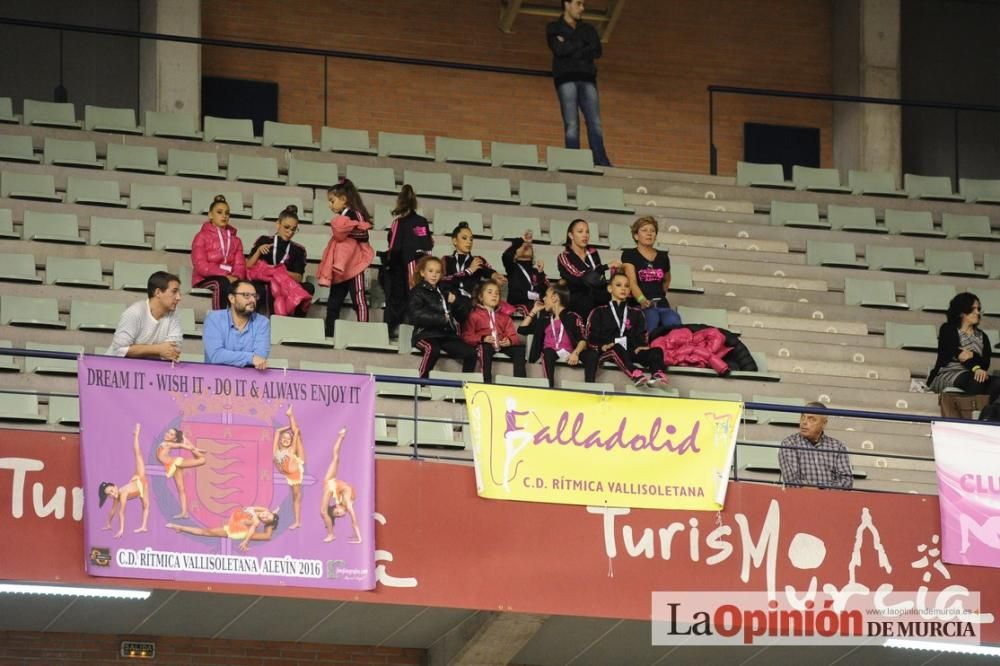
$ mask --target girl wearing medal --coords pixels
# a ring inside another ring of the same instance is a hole
[[[524,316],[532,309],[535,303],[540,301],[549,285],[549,281],[544,272],[544,263],[540,260],[534,262],[532,231],[525,231],[522,237],[514,239],[509,247],[502,255],[502,261],[508,277],[508,290],[507,301]]]
[[[425,256],[417,264],[416,283],[410,292],[406,319],[414,328],[410,342],[423,353],[418,375],[422,378],[427,378],[434,367],[442,351],[462,362],[462,372],[474,372],[477,360],[477,350],[463,341],[459,336],[455,318],[460,315],[463,320],[468,312],[469,300],[460,298],[453,293],[441,291],[440,286],[443,262],[434,256]]]
[[[274,235],[262,235],[256,241],[246,262],[248,276],[265,295],[270,292],[270,313],[284,316],[306,316],[312,301],[313,284],[303,282],[306,263],[306,251],[303,246],[291,240],[297,232],[298,226],[297,206],[291,204],[279,214]]]
[[[460,222],[451,233],[454,250],[453,254],[442,257],[443,269],[441,284],[442,289],[453,292],[458,296],[471,300],[479,283],[492,278],[501,286],[507,284],[507,279],[493,268],[484,257],[473,255],[473,233],[467,222]],[[459,322],[465,318],[458,316]]]
[[[224,195],[217,195],[209,209],[209,218],[194,237],[192,246],[191,259],[193,267],[192,286],[210,289],[212,293],[212,309],[221,309],[229,307],[228,297],[232,284],[241,279],[246,279],[246,268],[242,242],[237,235],[237,229],[229,224],[230,209]]]
[[[510,316],[498,310],[500,302],[500,286],[493,280],[488,280],[478,285],[475,295],[476,305],[466,319],[462,326],[462,339],[477,350],[478,359],[482,370],[485,384],[493,383],[492,364],[494,355],[501,352],[513,360],[514,377],[526,377],[526,367],[524,341],[518,335]]]
[[[534,363],[540,360],[550,388],[555,387],[554,376],[556,361],[561,361],[572,367],[588,366],[591,356],[596,356],[596,352],[588,349],[582,320],[578,314],[568,309],[569,293],[566,287],[560,284],[554,284],[547,289],[542,299],[535,302],[532,308],[518,329],[518,333],[523,336],[532,335],[532,342],[528,358],[529,362]]]

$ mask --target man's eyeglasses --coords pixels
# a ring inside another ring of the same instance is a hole
[[[258,294],[255,292],[234,292],[235,296],[240,296],[246,299],[250,300],[254,300],[258,299]]]

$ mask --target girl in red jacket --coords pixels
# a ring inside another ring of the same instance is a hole
[[[232,284],[241,279],[247,278],[244,254],[241,241],[237,236],[237,230],[229,224],[230,209],[224,195],[216,195],[209,209],[209,217],[193,240],[191,258],[193,267],[192,286],[211,289],[213,309],[222,309],[228,307],[228,297]]]
[[[476,305],[466,319],[462,327],[462,339],[468,344],[476,348],[485,383],[492,383],[493,378],[492,371],[493,356],[497,353],[503,353],[513,360],[515,377],[526,377],[525,343],[520,339],[510,316],[499,311],[500,299],[500,285],[491,279],[478,284],[475,294]]]
[[[329,337],[334,336],[335,324],[344,301],[349,293],[359,322],[367,322],[369,317],[365,286],[365,273],[374,256],[374,251],[369,243],[368,232],[372,227],[371,216],[365,206],[358,191],[350,180],[343,179],[328,190],[328,200],[331,211],[336,215],[331,222],[332,237],[325,250],[317,274],[317,280],[320,285],[330,285],[325,321],[325,334]]]

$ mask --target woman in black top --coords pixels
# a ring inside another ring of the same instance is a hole
[[[508,280],[508,291],[507,302],[523,315],[528,315],[536,302],[540,302],[550,284],[544,272],[544,265],[542,261],[534,262],[533,237],[531,231],[525,231],[522,237],[513,239],[510,246],[501,256]]]
[[[400,191],[395,208],[392,212],[394,219],[388,234],[388,248],[384,265],[384,279],[383,286],[386,296],[386,303],[384,315],[391,337],[395,337],[399,325],[405,317],[409,287],[412,282],[417,262],[421,257],[431,253],[434,243],[430,225],[427,219],[417,213],[418,203],[414,190],[410,185],[404,185]]]
[[[471,303],[472,296],[481,281],[493,279],[502,287],[507,284],[507,279],[493,268],[484,257],[473,255],[473,233],[467,222],[462,221],[456,226],[451,235],[455,251],[450,255],[446,255],[441,258],[443,265],[443,274],[441,278],[441,288],[454,293]]]
[[[932,390],[939,393],[950,387],[958,388],[969,394],[988,394],[992,403],[1000,394],[1000,377],[988,374],[991,358],[991,343],[987,335],[980,330],[981,308],[979,299],[972,293],[964,292],[956,295],[951,301],[947,313],[947,320],[939,329],[938,353],[935,366],[928,377],[928,384]]]
[[[311,304],[314,288],[313,284],[303,282],[306,264],[306,252],[305,247],[292,241],[299,224],[296,206],[290,205],[279,214],[274,235],[262,235],[255,242],[246,262],[248,276],[253,282],[262,299],[269,304],[269,311],[273,314],[284,316],[305,316]]]
[[[646,321],[647,332],[651,333],[661,327],[673,327],[681,324],[680,318],[670,306],[666,296],[671,280],[669,255],[666,251],[656,250],[655,245],[658,232],[658,223],[653,216],[644,216],[636,220],[631,226],[632,235],[636,242],[636,247],[622,251],[621,257],[622,269],[629,278],[632,297],[631,303],[643,309]]]
[[[566,282],[570,292],[570,303],[568,309],[580,315],[585,321],[593,308],[606,303],[611,299],[606,288],[608,283],[605,274],[609,268],[616,269],[620,266],[620,262],[614,261],[609,264],[602,264],[597,250],[589,245],[589,225],[584,219],[576,219],[571,222],[567,230],[565,248],[558,258],[558,265],[561,278]]]

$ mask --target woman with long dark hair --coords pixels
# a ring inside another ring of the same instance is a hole
[[[1000,377],[988,374],[991,358],[991,341],[979,328],[982,313],[979,299],[973,293],[963,292],[953,297],[949,304],[946,322],[939,328],[938,353],[936,363],[928,378],[928,384],[933,391],[940,393],[947,388],[957,388],[968,394],[979,395],[988,395],[991,403],[1000,395]]]

